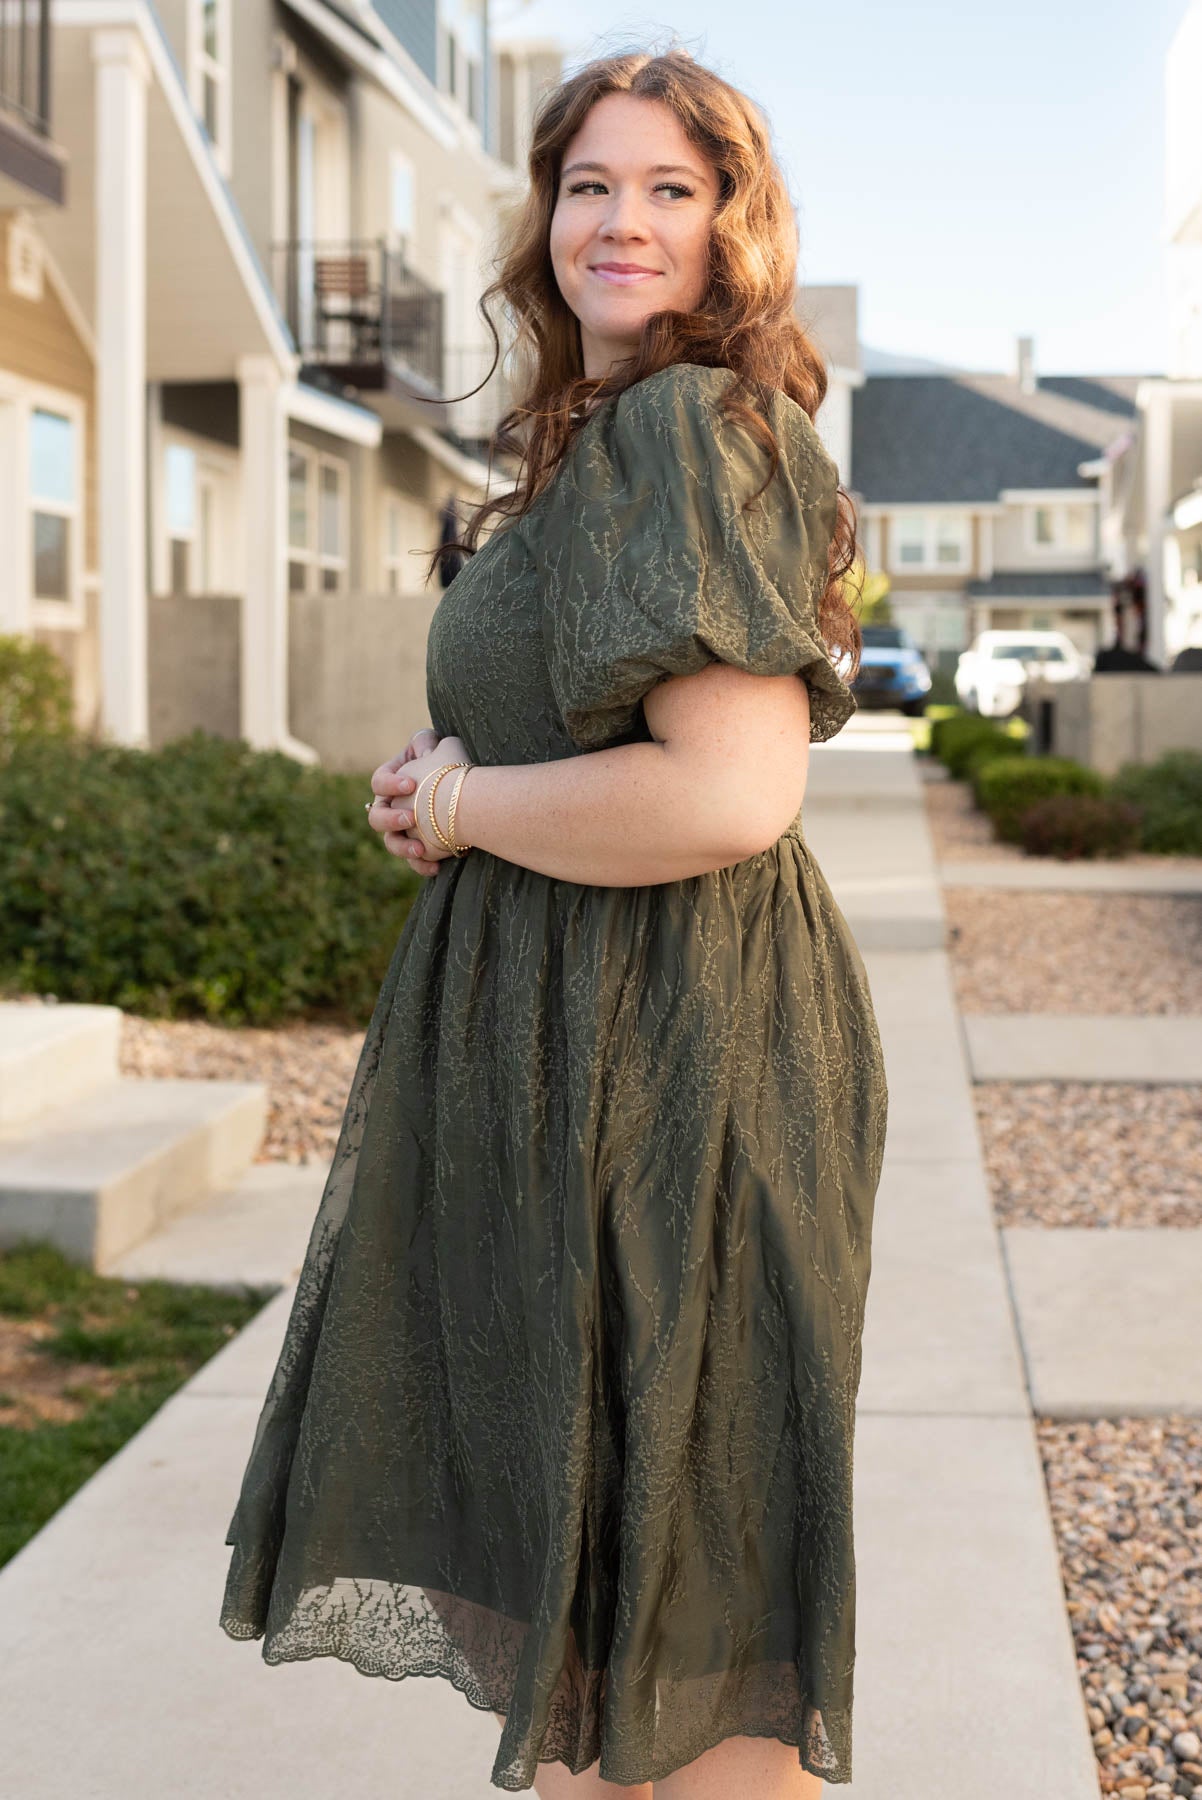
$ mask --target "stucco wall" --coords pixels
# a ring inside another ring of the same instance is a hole
[[[315,748],[326,766],[367,775],[402,749],[416,728],[429,723],[425,686],[426,640],[439,592],[428,595],[294,593],[290,598],[290,727],[296,737]]]
[[[149,734],[152,748],[199,728],[221,737],[234,738],[240,735],[241,600],[235,596],[154,596],[148,602]]]
[[[1034,726],[1040,699],[1051,698],[1055,710],[1050,751],[1082,762],[1110,776],[1125,762],[1152,763],[1170,750],[1189,749],[1202,752],[1202,674],[1115,674],[1064,684],[1029,682],[1024,710]]]

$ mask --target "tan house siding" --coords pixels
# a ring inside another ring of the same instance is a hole
[[[85,625],[58,629],[38,624],[32,630],[35,641],[45,644],[63,661],[71,676],[76,724],[82,731],[96,730],[100,701],[98,594],[95,577],[99,555],[98,528],[98,482],[94,367],[91,352],[80,336],[49,269],[44,269],[41,299],[34,301],[11,291],[6,268],[0,260],[0,367],[22,382],[36,384],[80,401],[84,409],[82,515]],[[7,218],[0,243],[7,240]]]
[[[80,398],[86,406],[84,487],[85,533],[85,569],[94,572],[98,559],[98,533],[96,495],[95,390],[94,369],[90,352],[81,340],[48,272],[40,301],[34,302],[12,292],[5,275],[0,281],[0,365],[20,379]]]

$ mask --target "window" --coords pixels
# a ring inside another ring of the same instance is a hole
[[[969,559],[969,522],[965,516],[941,514],[936,518],[935,559],[940,566],[959,568],[967,567]]]
[[[208,595],[216,590],[214,563],[214,524],[216,513],[216,495],[212,478],[200,475],[197,486],[197,534],[195,542],[195,572],[196,592]]]
[[[217,154],[218,161],[224,172],[229,173],[232,117],[230,90],[231,44],[231,0],[191,0],[190,25],[190,85],[192,104]]]
[[[227,488],[231,474],[221,453],[199,445],[170,441],[164,449],[162,502],[166,559],[156,565],[155,579],[174,595],[203,595],[219,592],[223,572],[227,581],[231,573],[218,536],[221,514],[220,493]]]
[[[345,587],[349,474],[346,462],[294,443],[289,450],[288,487],[289,543],[289,590],[295,592],[338,591]]]
[[[1049,662],[1062,662],[1066,660],[1062,649],[1055,644],[1023,643],[1017,642],[994,643],[988,655],[994,660],[1042,661]]]
[[[903,566],[921,566],[925,559],[927,521],[923,515],[902,515],[895,523],[896,562]]]
[[[193,449],[180,445],[169,445],[165,452],[165,506],[168,544],[169,590],[174,595],[184,595],[191,591],[193,546],[196,535],[196,457]]]
[[[385,502],[382,564],[386,591],[393,593],[412,593],[421,589],[426,580],[426,551],[432,548],[437,535],[426,508],[414,496],[393,492],[387,494]]]
[[[392,234],[403,246],[407,246],[415,231],[415,174],[412,162],[398,152],[393,152],[391,159],[390,202],[390,222]]]
[[[46,408],[34,407],[30,417],[30,495],[32,538],[33,599],[69,603],[75,598],[74,573],[79,525],[79,481],[78,426],[74,418]]]
[[[967,569],[971,558],[971,518],[967,513],[941,512],[895,514],[892,529],[892,567],[898,570],[913,569]]]
[[[441,23],[441,67],[439,85],[478,127],[482,122],[484,98],[484,45],[482,29],[482,10],[460,0],[443,0],[438,10],[445,15]]]
[[[387,501],[385,527],[385,551],[384,560],[386,584],[388,592],[398,593],[403,590],[404,565],[403,560],[403,523],[400,503],[394,495]]]
[[[1038,504],[1029,509],[1031,546],[1042,549],[1090,553],[1094,548],[1096,510],[1089,503]]]

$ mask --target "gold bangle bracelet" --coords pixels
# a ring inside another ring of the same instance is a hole
[[[456,768],[465,769],[468,765],[464,762],[451,762],[443,766],[433,773],[432,782],[427,801],[428,813],[432,834],[443,848],[452,854],[456,854],[454,846],[443,831],[437,820],[435,812],[435,798],[437,787],[444,775]]]
[[[447,834],[453,851],[456,855],[463,856],[473,847],[469,844],[461,843],[455,836],[455,816],[460,790],[469,769],[475,765],[468,763],[463,766],[456,778],[449,801]]]

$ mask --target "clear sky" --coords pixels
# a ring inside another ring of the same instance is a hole
[[[533,0],[494,0],[497,23],[520,15],[525,30],[542,21],[558,30],[573,63],[592,53],[678,36],[692,52],[750,94],[767,113],[799,212],[802,281],[858,286],[861,340],[872,348],[980,371],[1011,369],[1018,335],[1033,336],[1038,373],[1161,373],[1168,364],[1163,242],[1165,54],[1189,0],[1016,0],[985,8],[966,0],[741,0]]]

